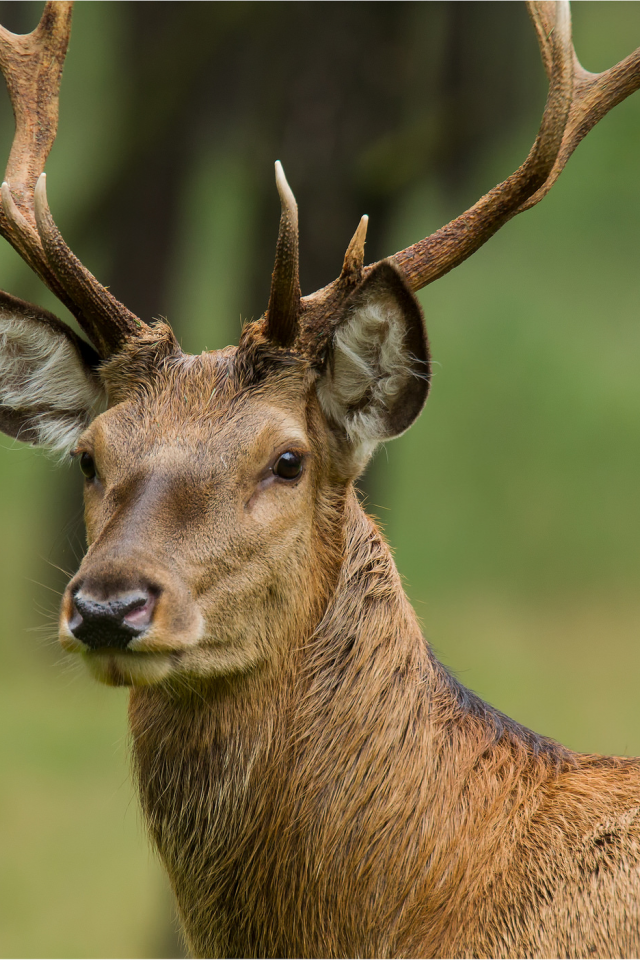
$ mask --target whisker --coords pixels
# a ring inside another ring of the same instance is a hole
[[[70,579],[73,577],[74,573],[67,570],[47,557],[40,556],[40,560],[55,569],[62,573],[66,578]]]
[[[50,585],[36,580],[32,578],[26,578],[27,582],[49,591],[55,594],[61,598],[64,592]]]

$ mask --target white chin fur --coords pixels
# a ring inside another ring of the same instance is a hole
[[[157,653],[120,653],[114,650],[107,651],[92,651],[84,653],[83,657],[90,671],[97,680],[111,686],[145,686],[159,683],[175,670],[175,658],[171,654]]]

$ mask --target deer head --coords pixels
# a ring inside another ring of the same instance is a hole
[[[238,346],[192,356],[183,353],[167,323],[140,321],[84,268],[63,241],[48,208],[43,168],[56,133],[59,83],[70,30],[71,2],[48,2],[37,30],[23,37],[0,31],[0,60],[15,111],[16,133],[2,189],[0,231],[74,316],[91,345],[43,309],[0,293],[0,428],[8,435],[76,458],[84,475],[88,552],[63,597],[59,637],[66,650],[81,653],[96,676],[109,684],[143,685],[184,678],[222,676],[280,662],[290,654],[293,639],[314,628],[334,584],[344,550],[342,518],[346,496],[377,445],[404,433],[421,411],[429,390],[429,351],[417,291],[466,259],[510,218],[534,205],[547,193],[580,140],[606,112],[640,86],[640,52],[600,75],[582,69],[572,48],[568,2],[529,4],[549,82],[549,93],[538,136],[524,165],[460,216],[425,239],[383,261],[364,266],[367,217],[363,217],[348,248],[340,277],[321,290],[302,298],[298,278],[297,205],[279,163],[275,167],[282,212],[268,308],[262,318],[245,326]]]

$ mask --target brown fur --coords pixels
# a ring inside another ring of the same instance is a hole
[[[133,581],[140,570],[153,572],[164,589],[146,650],[171,651],[172,671],[160,682],[133,679],[130,712],[136,770],[146,822],[173,884],[190,947],[196,956],[463,956],[637,956],[640,951],[640,762],[633,760],[580,756],[515,724],[468,692],[434,658],[410,609],[384,539],[359,506],[350,480],[334,467],[336,439],[318,407],[315,372],[307,362],[245,336],[244,348],[190,358],[170,352],[151,379],[129,379],[129,397],[97,420],[79,444],[92,450],[104,477],[102,494],[88,490],[87,519],[91,545],[74,584],[91,577]],[[303,437],[310,455],[300,483],[251,494],[251,469],[292,433]],[[85,654],[106,682],[128,683],[126,654]],[[251,536],[231,507],[239,486],[257,520]],[[200,609],[207,627],[195,635],[191,613]]]
[[[197,687],[186,699],[156,688],[134,690],[130,713],[144,813],[174,886],[192,949],[199,956],[636,956],[640,942],[640,765],[635,761],[578,756],[533,734],[492,710],[454,681],[434,659],[408,606],[387,548],[349,490],[344,501],[345,558],[332,599],[312,636],[302,637],[287,671]]]

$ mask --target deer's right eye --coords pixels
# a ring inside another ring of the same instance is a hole
[[[96,471],[94,459],[90,454],[83,452],[80,457],[80,469],[87,480],[93,480],[96,476]]]
[[[273,467],[273,473],[282,479],[290,480],[297,479],[302,470],[302,457],[291,451],[287,451],[278,458]]]

